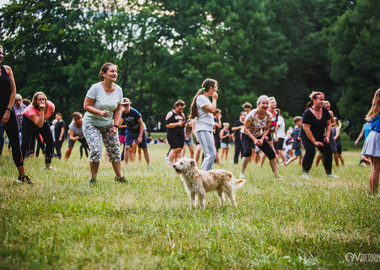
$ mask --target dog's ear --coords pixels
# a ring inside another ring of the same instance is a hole
[[[191,161],[190,162],[191,167],[195,167],[195,161],[193,160]]]

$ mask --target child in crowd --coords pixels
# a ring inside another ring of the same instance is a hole
[[[296,126],[295,127],[293,130],[292,134],[293,142],[294,156],[287,161],[282,164],[285,166],[286,166],[295,160],[299,157],[299,165],[302,165],[302,159],[303,157],[301,147],[302,149],[301,136],[301,132],[302,118],[301,116],[297,116],[293,119]]]

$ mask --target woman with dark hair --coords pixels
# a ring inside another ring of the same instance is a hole
[[[204,153],[204,159],[202,163],[201,170],[207,171],[212,169],[214,161],[216,157],[216,152],[214,142],[213,130],[214,122],[213,113],[215,112],[217,105],[218,94],[216,93],[218,89],[217,81],[212,79],[206,79],[202,84],[202,88],[198,90],[196,94],[193,99],[190,110],[190,118],[196,119],[196,123],[195,128],[196,134],[201,146]],[[212,97],[212,102],[210,102],[209,97]]]
[[[330,144],[330,138],[332,125],[331,122],[331,117],[328,109],[323,106],[325,98],[324,94],[321,92],[313,92],[310,96],[311,100],[308,104],[308,107],[303,114],[302,124],[301,137],[305,150],[305,154],[302,163],[303,173],[302,177],[308,179],[309,177],[309,170],[311,169],[315,153],[315,147],[317,147],[323,156],[323,163],[327,177],[334,178],[340,178],[332,173],[332,150]]]
[[[54,144],[56,151],[57,156],[60,160],[62,156],[61,151],[62,145],[64,141],[65,137],[64,138],[65,128],[65,123],[62,119],[62,114],[58,112],[57,114],[56,112],[55,118],[57,121],[57,123],[54,130]]]
[[[102,154],[102,141],[104,144],[116,175],[115,181],[123,183],[128,182],[122,175],[121,164],[120,145],[118,135],[118,124],[120,119],[121,113],[120,113],[123,94],[121,88],[115,84],[117,77],[117,66],[112,63],[105,63],[100,70],[99,76],[100,82],[91,86],[86,95],[84,102],[84,108],[86,112],[83,119],[83,132],[90,149],[90,154],[89,159],[91,175],[90,184],[95,184]]]
[[[15,182],[33,184],[28,176],[26,175],[25,170],[23,163],[23,157],[20,146],[18,127],[15,113],[12,107],[14,103],[16,92],[16,86],[12,70],[9,66],[5,66],[1,65],[0,68],[0,115],[1,123],[4,129],[7,133],[12,149],[12,154],[13,160],[17,168],[19,174],[18,178]],[[3,47],[0,44],[0,64],[5,56],[4,55]]]
[[[87,150],[88,146],[85,137],[84,139],[83,128],[82,130],[83,123],[82,114],[78,112],[74,112],[72,116],[73,120],[69,126],[68,147],[65,153],[65,160],[68,160],[70,156],[75,143],[77,141],[81,143],[81,146],[84,146],[85,151],[87,152]],[[81,152],[80,158],[82,158],[82,150],[80,150]]]
[[[45,160],[45,169],[54,169],[51,167],[51,163],[53,151],[53,138],[48,121],[47,120],[53,113],[55,109],[55,105],[51,101],[47,100],[46,95],[42,92],[38,92],[34,94],[32,102],[24,111],[22,123],[22,141],[21,148],[24,157],[27,150],[30,145],[31,140],[35,140],[35,136],[42,135],[43,141],[46,145]]]
[[[184,133],[184,126],[186,122],[185,116],[183,112],[183,108],[185,107],[185,102],[180,99],[175,102],[172,110],[166,115],[167,139],[170,146],[170,152],[168,158],[168,165],[172,164],[172,161],[176,162],[181,156],[182,149],[184,145],[185,138]]]

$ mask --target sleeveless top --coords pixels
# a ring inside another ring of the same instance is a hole
[[[10,79],[3,65],[1,65],[0,87],[0,116],[4,115],[5,112],[9,102],[10,98],[11,91],[10,86]]]
[[[185,122],[185,120],[182,115],[183,114],[178,114],[173,110],[172,109],[172,114],[166,121],[166,125],[170,124],[171,123],[177,123],[181,121]],[[178,127],[171,128],[167,128],[167,133],[170,134],[180,134],[180,135],[184,134],[184,127],[182,126],[176,126]]]
[[[226,137],[222,139],[222,142],[228,144],[229,144],[230,140],[229,137]],[[224,136],[228,134],[229,132],[227,131],[223,131],[223,134]]]

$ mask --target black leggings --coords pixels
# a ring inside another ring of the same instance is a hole
[[[13,160],[16,166],[18,167],[23,166],[23,157],[22,152],[20,147],[20,143],[19,134],[15,113],[12,109],[12,113],[11,111],[8,123],[4,125],[4,128],[8,136],[9,140],[9,144],[11,145],[12,149],[12,154]],[[3,116],[1,116],[0,118],[1,120]]]
[[[235,149],[234,160],[234,164],[237,164],[238,163],[239,155],[242,156],[243,156],[243,150],[244,152],[243,148],[240,138],[235,138]]]
[[[54,145],[56,152],[58,158],[61,159],[62,156],[61,151],[64,140],[63,137],[61,141],[60,142],[58,137],[54,142]]]
[[[39,133],[42,135],[44,143],[46,144],[45,161],[46,164],[51,164],[52,155],[53,151],[53,139],[49,124],[46,120],[42,127],[38,128],[29,118],[24,115],[23,117],[22,126],[22,141],[21,148],[23,156],[25,156],[26,151],[28,148],[30,144],[30,139],[34,139],[34,135]]]
[[[244,150],[243,155],[243,157],[250,157],[252,154],[252,148],[256,147],[255,146],[254,143],[247,135],[243,134],[242,133],[242,138],[241,142]],[[264,139],[263,142],[264,143],[260,146],[258,146],[268,158],[270,160],[275,159],[275,153],[273,149],[270,145],[266,139]],[[261,139],[263,137],[261,136],[259,137],[257,137],[257,139]]]
[[[309,139],[306,134],[302,132],[301,134],[302,142],[304,146],[305,150],[305,154],[302,161],[302,167],[304,172],[308,172],[311,169],[315,154],[316,153],[315,148],[316,147]],[[327,174],[331,174],[332,170],[332,150],[330,144],[323,143],[325,144],[323,146],[319,146],[317,147],[322,154],[323,156],[323,163],[325,170]]]

